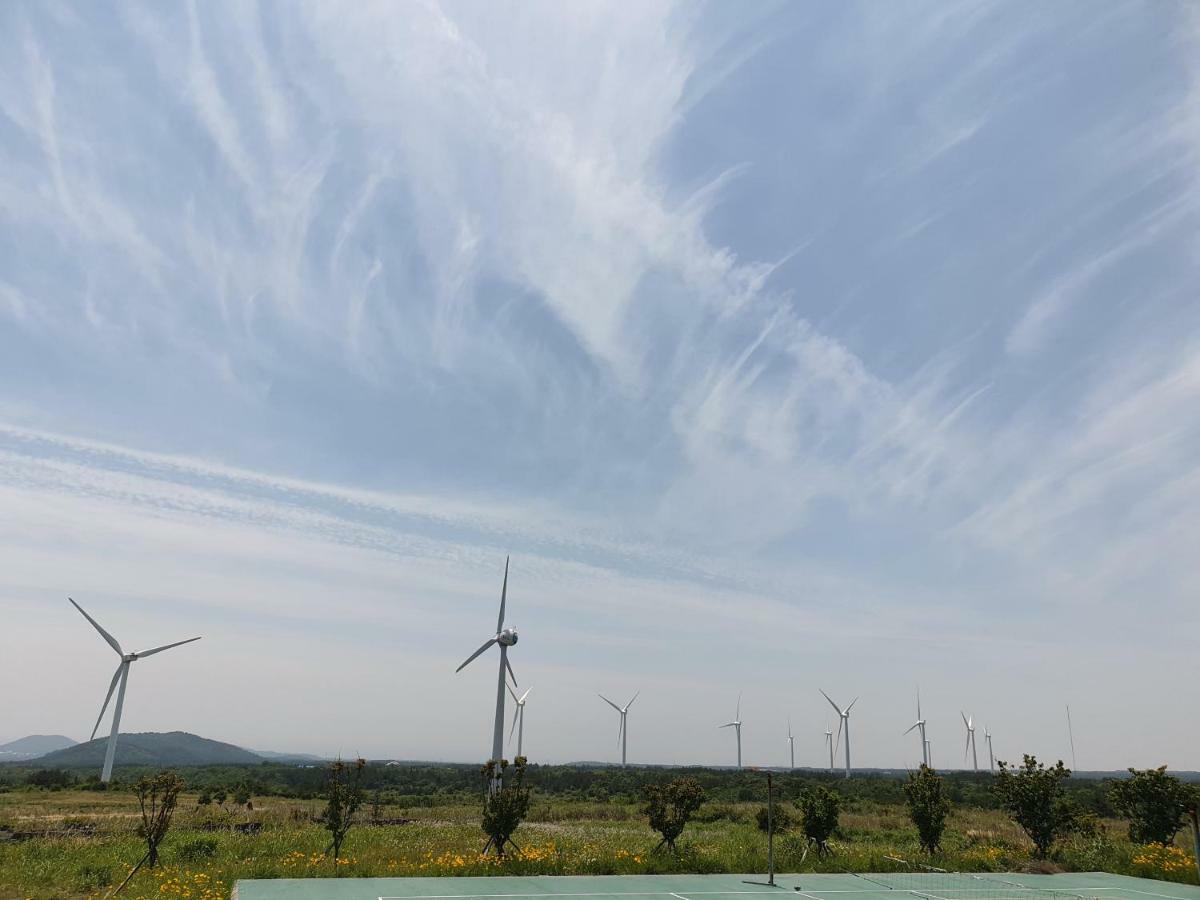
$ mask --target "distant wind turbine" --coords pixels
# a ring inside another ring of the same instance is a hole
[[[729,727],[734,727],[736,732],[737,750],[737,768],[741,769],[742,765],[741,728],[743,723],[740,719],[740,707],[741,693],[739,693],[735,716],[735,720],[718,727],[722,728]]]
[[[506,685],[514,701],[516,708],[514,715],[513,726],[510,732],[509,740],[511,741],[513,730],[517,732],[517,757],[523,756],[523,727],[524,711],[526,703],[526,699],[532,688],[528,688],[519,698],[511,686]]]
[[[838,733],[839,741],[844,729],[845,735],[845,776],[848,780],[851,776],[849,722],[850,711],[857,701],[858,697],[853,700],[843,711],[823,690],[819,690],[839,715],[840,719]]]
[[[827,730],[824,732],[825,738],[825,742],[829,752],[829,773],[833,774],[834,768],[834,734],[832,730]]]
[[[507,657],[508,648],[518,643],[518,635],[516,629],[504,627],[507,581],[509,560],[506,556],[506,561],[500,606],[495,635],[483,644],[456,669],[456,673],[460,671],[494,644],[499,645],[500,651],[499,670],[492,751],[491,759],[498,765],[503,756],[503,739],[504,709],[506,685],[506,670],[516,685],[517,680]],[[498,776],[492,783],[492,791],[500,788],[500,781]]]
[[[960,714],[967,732],[966,743],[964,749],[964,762],[969,751],[972,758],[974,772],[978,774],[978,766],[975,736],[975,729],[973,723],[973,717],[968,717],[965,713],[960,710]]]
[[[635,694],[625,706],[621,707],[603,695],[597,695],[616,710],[619,714],[620,720],[618,736],[617,740],[621,747],[621,764],[624,768],[627,763],[627,716],[629,709],[640,694],[640,689]]]
[[[119,680],[120,685],[112,719],[112,723],[101,774],[101,782],[106,783],[110,780],[113,765],[130,666],[133,661],[153,655],[165,650],[201,639],[196,637],[147,650],[133,653],[125,653],[116,639],[104,629],[72,599],[68,598],[71,603],[92,625],[119,656],[121,660],[113,676],[103,705],[91,735],[93,740]]]
[[[992,735],[985,725],[985,740],[988,748],[989,764],[989,772],[994,774],[995,770],[995,764],[992,740]]]
[[[790,718],[788,719],[788,734],[787,739],[789,744],[790,756],[790,770],[795,770],[795,764],[794,739]]]
[[[922,717],[920,704],[919,689],[917,695],[917,720],[903,733],[906,735],[915,729],[919,729],[919,734],[921,741],[923,758],[923,762],[928,768],[929,764],[926,736],[926,720]]]

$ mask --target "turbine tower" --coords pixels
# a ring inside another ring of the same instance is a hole
[[[788,726],[788,734],[787,739],[789,744],[790,756],[790,770],[794,771],[795,767],[794,738],[789,717]]]
[[[974,772],[979,773],[976,749],[975,730],[973,723],[973,717],[969,717],[961,711],[960,713],[967,731],[966,743],[964,749],[964,762],[968,751],[970,751],[972,758]]]
[[[929,740],[925,740],[924,743],[926,759],[930,761],[926,764],[932,769],[931,756],[931,743]]]
[[[602,694],[597,695],[616,710],[619,714],[620,720],[618,736],[617,740],[621,747],[621,763],[622,767],[626,767],[627,755],[627,714],[629,709],[640,694],[639,690],[624,707],[620,707]]]
[[[859,698],[857,697],[843,711],[823,690],[819,690],[839,715],[840,719],[838,733],[839,742],[844,729],[845,733],[845,776],[848,780],[851,776],[850,759],[849,718],[850,711]]]
[[[834,734],[832,730],[827,730],[824,732],[825,738],[825,742],[829,752],[829,773],[833,774],[834,768]]]
[[[989,772],[994,775],[995,769],[995,765],[993,748],[992,743],[992,735],[985,726],[985,740],[988,748],[989,764]]]
[[[511,741],[514,729],[517,734],[517,757],[523,756],[523,727],[524,711],[526,699],[532,688],[528,688],[519,698],[510,685],[508,688],[509,692],[513,698],[516,708],[514,715],[513,727],[510,733],[509,740]]]
[[[926,737],[926,720],[922,717],[918,689],[917,696],[917,720],[903,733],[906,735],[915,729],[919,729],[924,765],[929,767],[928,744]]]
[[[72,599],[67,598],[99,633],[118,655],[122,659],[113,676],[103,705],[90,738],[94,739],[101,721],[119,681],[120,685],[115,706],[101,774],[101,782],[108,783],[111,777],[130,666],[133,661],[200,639],[196,637],[147,650],[133,653],[125,653],[116,639],[102,627]]]
[[[509,560],[506,556],[506,561],[500,606],[495,635],[483,644],[456,669],[456,673],[460,671],[494,644],[499,645],[500,653],[493,741],[491,758],[498,765],[503,756],[503,738],[504,708],[506,685],[506,670],[516,685],[517,680],[507,657],[508,648],[518,643],[518,635],[516,629],[504,627],[507,580]],[[498,775],[492,784],[492,789],[497,790],[501,784]]]
[[[729,727],[734,727],[736,732],[737,750],[737,767],[740,771],[742,764],[741,729],[743,723],[740,719],[740,707],[741,693],[739,693],[735,716],[735,720],[718,727],[722,728]]]

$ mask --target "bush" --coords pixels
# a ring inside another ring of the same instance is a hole
[[[1165,765],[1156,769],[1137,770],[1130,767],[1130,778],[1114,783],[1108,793],[1115,809],[1130,820],[1129,829],[1130,840],[1139,844],[1155,844],[1170,845],[1183,824],[1186,813],[1197,801],[1196,791],[1167,773]]]
[[[910,774],[904,788],[910,817],[918,831],[921,848],[931,855],[939,849],[947,815],[949,810],[949,803],[943,793],[943,780],[934,770],[923,764],[917,772]]]
[[[643,813],[647,815],[651,828],[660,834],[661,839],[655,850],[665,847],[672,853],[676,853],[676,842],[693,815],[705,801],[705,791],[693,777],[679,777],[663,785],[653,784],[645,786],[643,790]]]
[[[779,834],[787,831],[793,827],[794,821],[787,807],[777,803],[769,813],[767,806],[762,806],[756,811],[755,818],[758,829],[765,834],[768,830],[768,819],[770,818],[774,833]]]
[[[25,780],[28,785],[51,790],[58,790],[72,786],[75,782],[75,778],[68,771],[60,769],[40,769],[27,776]]]
[[[838,794],[823,786],[817,786],[806,790],[796,802],[802,817],[802,829],[807,839],[815,845],[822,857],[829,853],[828,840],[838,826],[842,800]]]
[[[211,837],[200,837],[184,843],[179,846],[176,853],[181,862],[190,863],[195,863],[211,859],[216,855],[218,847],[218,841]]]
[[[1065,794],[1063,783],[1072,774],[1060,760],[1051,769],[1036,761],[1036,757],[1026,754],[1021,768],[1012,768],[1003,761],[998,762],[999,771],[994,781],[993,790],[1004,808],[1033,842],[1038,859],[1046,858],[1054,841],[1074,829],[1078,814]]]

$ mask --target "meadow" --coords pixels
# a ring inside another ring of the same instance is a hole
[[[761,802],[719,798],[707,802],[684,833],[678,856],[653,852],[658,841],[631,795],[597,800],[537,794],[536,787],[529,817],[516,836],[522,852],[500,859],[479,854],[485,839],[479,827],[479,804],[456,793],[363,807],[338,863],[344,876],[441,876],[490,874],[625,874],[671,872],[763,872],[766,866],[766,840],[754,822]],[[1130,844],[1120,819],[1094,815],[1087,828],[1060,844],[1050,861],[1034,861],[1025,835],[998,810],[959,803],[953,811],[942,852],[931,859],[920,855],[915,831],[901,804],[870,797],[849,797],[828,858],[818,859],[795,830],[776,837],[778,871],[889,871],[898,867],[891,857],[925,861],[947,869],[967,871],[1107,871],[1196,884],[1196,869],[1183,832],[1174,847],[1143,847]],[[198,792],[183,795],[158,868],[139,872],[120,896],[134,898],[226,898],[238,878],[327,877],[334,874],[334,861],[325,854],[329,835],[313,820],[323,806],[318,798],[254,796],[250,807],[198,805]],[[0,843],[0,897],[98,898],[123,879],[145,850],[136,834],[137,803],[130,791],[49,790],[21,786],[0,792],[0,826],[38,836]]]

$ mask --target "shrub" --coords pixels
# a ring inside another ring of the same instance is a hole
[[[1197,801],[1196,791],[1178,780],[1175,776],[1167,774],[1165,765],[1156,769],[1137,770],[1130,767],[1130,777],[1113,784],[1108,794],[1115,809],[1130,820],[1129,837],[1134,843],[1171,845],[1183,824],[1186,813]]]
[[[531,792],[524,782],[527,762],[525,756],[518,756],[514,761],[512,778],[508,777],[508,760],[490,761],[481,769],[486,788],[481,824],[483,831],[490,837],[484,849],[494,848],[499,856],[503,856],[506,844],[511,843],[516,847],[511,837],[528,813]],[[495,783],[498,778],[500,783],[498,788]]]
[[[816,786],[805,791],[796,802],[802,816],[802,829],[807,839],[815,845],[822,857],[829,853],[828,840],[838,826],[841,804],[840,795],[823,786]]]
[[[1053,842],[1073,829],[1077,819],[1077,812],[1065,794],[1063,783],[1072,774],[1060,760],[1051,769],[1036,761],[1036,757],[1026,754],[1021,768],[1015,768],[1002,761],[998,763],[999,771],[994,781],[993,790],[1004,808],[1034,844],[1036,857],[1046,859]]]
[[[184,786],[183,780],[173,772],[165,771],[152,776],[142,776],[134,786],[143,822],[137,828],[137,834],[147,842],[146,862],[152,868],[156,866],[158,858],[158,848],[168,831],[179,794]]]
[[[923,764],[917,772],[910,774],[904,788],[910,817],[917,829],[921,846],[927,853],[933,854],[939,849],[947,815],[949,810],[949,803],[943,793],[943,780],[934,770]]]
[[[794,826],[793,818],[787,807],[777,803],[770,812],[765,805],[759,808],[754,815],[758,829],[764,833],[768,832],[768,819],[770,818],[774,833],[779,834],[787,831]]]
[[[643,788],[643,813],[648,816],[650,827],[661,835],[661,839],[655,850],[665,847],[672,853],[677,853],[676,842],[693,815],[705,801],[705,791],[693,777],[679,777],[665,784],[650,784]]]
[[[341,847],[352,824],[354,814],[362,803],[363,795],[361,783],[366,761],[359,757],[350,769],[341,759],[334,760],[327,770],[326,794],[327,804],[319,820],[330,834],[335,874],[340,876]]]
[[[181,862],[192,863],[201,862],[212,858],[216,855],[218,847],[218,841],[211,837],[200,837],[184,843],[177,848],[176,853]]]

